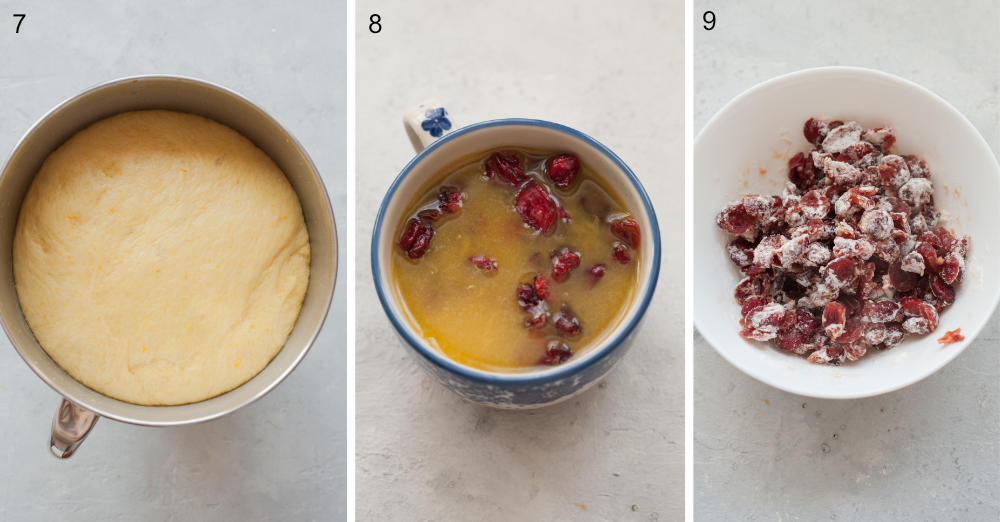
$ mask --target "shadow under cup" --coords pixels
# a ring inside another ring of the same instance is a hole
[[[283,380],[302,359],[315,339],[326,317],[335,284],[337,243],[334,218],[325,187],[315,167],[298,142],[268,114],[238,94],[207,82],[175,76],[145,76],[117,80],[94,87],[56,107],[36,123],[21,140],[9,160],[0,178],[0,271],[4,276],[4,284],[0,285],[0,315],[5,331],[18,352],[35,373],[66,399],[101,416],[129,423],[157,426],[186,424],[208,420],[229,413],[261,397]],[[83,385],[68,374],[49,357],[35,339],[21,311],[14,285],[12,266],[12,243],[21,203],[36,173],[47,156],[67,139],[90,124],[119,113],[146,109],[165,109],[197,114],[231,127],[249,139],[271,157],[284,173],[298,195],[310,237],[310,279],[300,314],[286,344],[261,372],[241,386],[216,397],[195,403],[171,406],[144,406],[113,399]]]
[[[656,286],[660,262],[660,237],[654,210],[646,193],[636,176],[615,154],[594,139],[568,127],[546,121],[525,119],[507,119],[483,122],[462,128],[440,138],[416,156],[400,173],[384,197],[376,219],[372,242],[371,259],[374,281],[381,304],[397,332],[416,353],[418,362],[442,384],[465,399],[492,407],[513,409],[539,407],[565,400],[584,391],[605,376],[627,351],[632,335],[645,312]],[[407,319],[392,283],[391,257],[397,247],[396,226],[405,216],[411,198],[458,159],[497,147],[526,148],[572,152],[620,196],[639,221],[645,244],[640,248],[638,285],[625,316],[613,332],[563,365],[525,373],[489,372],[457,363],[422,338]]]

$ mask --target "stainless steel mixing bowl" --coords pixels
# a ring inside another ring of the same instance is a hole
[[[223,87],[199,80],[176,76],[157,75],[123,78],[93,87],[57,106],[39,120],[19,141],[0,176],[0,272],[4,281],[0,286],[0,320],[14,347],[36,374],[64,398],[53,420],[50,450],[59,458],[71,456],[100,416],[128,423],[151,426],[173,426],[206,421],[234,411],[260,398],[280,383],[300,362],[314,341],[326,317],[334,290],[337,265],[337,243],[335,222],[327,191],[315,167],[298,141],[267,113],[240,95]],[[123,112],[144,109],[167,109],[201,115],[231,127],[252,141],[276,162],[298,194],[309,233],[311,252],[310,280],[299,317],[284,347],[260,373],[236,389],[202,402],[172,406],[145,406],[124,402],[101,394],[76,381],[50,358],[35,339],[21,311],[14,285],[11,248],[21,203],[36,173],[47,156],[74,133],[99,120]]]

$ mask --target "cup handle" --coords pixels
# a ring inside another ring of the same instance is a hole
[[[420,152],[436,140],[449,132],[453,127],[451,117],[445,108],[435,100],[428,100],[405,112],[403,120],[409,138],[416,152]]]
[[[66,459],[72,456],[85,439],[100,417],[91,411],[78,406],[63,398],[52,423],[50,443],[50,451],[57,458]]]

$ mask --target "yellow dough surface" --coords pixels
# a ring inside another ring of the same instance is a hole
[[[143,405],[175,405],[207,399],[237,387],[259,373],[282,348],[300,312],[309,277],[309,240],[298,197],[275,162],[242,135],[216,122],[190,114],[159,110],[122,113],[98,122],[74,135],[47,158],[29,189],[21,209],[13,246],[14,277],[20,304],[34,335],[53,360],[80,382],[108,396]]]

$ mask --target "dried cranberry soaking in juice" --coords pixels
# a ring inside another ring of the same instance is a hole
[[[636,288],[643,230],[619,197],[572,152],[504,148],[473,155],[444,170],[412,200],[396,231],[397,244],[392,261],[392,281],[411,323],[425,339],[455,361],[485,370],[513,372],[565,363],[601,340],[622,320]]]

